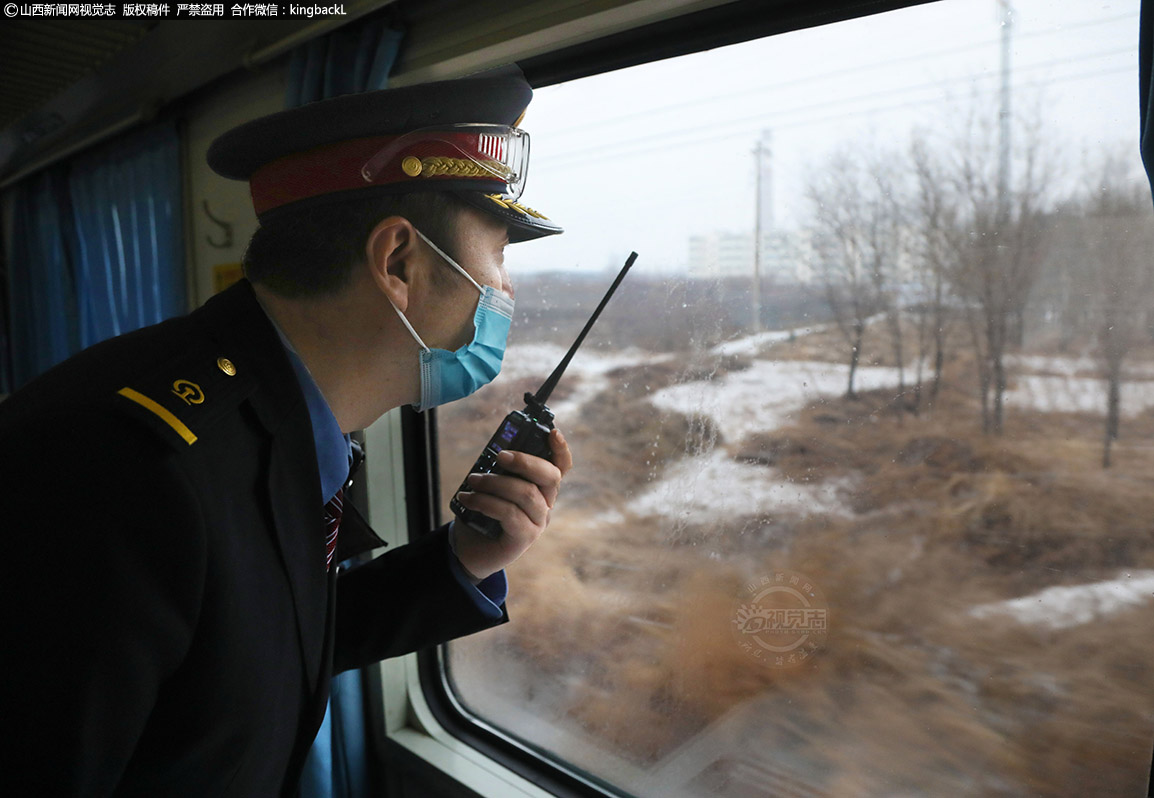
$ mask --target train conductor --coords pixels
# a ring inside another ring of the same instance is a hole
[[[447,526],[346,571],[337,563],[381,544],[344,496],[351,468],[349,435],[406,403],[424,409],[465,397],[497,375],[514,302],[502,255],[505,245],[561,232],[558,225],[518,202],[528,162],[528,137],[516,126],[533,93],[521,77],[483,76],[329,99],[248,122],[214,141],[208,163],[224,177],[248,180],[260,225],[245,255],[245,278],[190,314],[95,345],[49,371],[0,404],[0,505],[9,553],[3,558],[0,714],[10,735],[2,753],[4,792],[11,795],[264,796],[295,793],[303,762],[324,714],[330,676],[505,622],[505,568],[543,532],[572,454],[559,432],[550,439],[554,462],[520,453],[501,453],[509,476],[477,475],[460,501],[500,521],[505,532],[494,541],[461,524]]]

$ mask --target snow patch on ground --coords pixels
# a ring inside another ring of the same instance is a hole
[[[630,498],[627,503],[630,513],[640,517],[655,516],[686,521],[694,518],[705,521],[756,514],[849,514],[839,494],[849,483],[844,480],[832,480],[816,485],[797,484],[785,480],[775,469],[736,462],[720,449],[680,461],[664,471],[661,480]],[[596,519],[601,523],[620,523],[626,519],[619,511],[611,510]]]
[[[712,380],[696,381],[667,387],[654,393],[650,400],[658,409],[674,411],[691,416],[709,416],[715,421],[728,441],[737,441],[754,432],[771,431],[787,424],[804,405],[823,396],[835,396],[845,392],[849,368],[843,364],[803,361],[772,361],[758,360],[748,369],[732,372]],[[897,385],[897,370],[889,367],[860,367],[855,377],[855,388],[862,391]]]
[[[794,337],[801,337],[825,330],[829,325],[799,327],[792,330],[776,330],[763,332],[738,338],[718,344],[711,349],[710,353],[717,356],[750,355],[756,355],[764,347],[789,340]]]
[[[1062,356],[1020,355],[1010,354],[1005,356],[1006,368],[1012,371],[1029,372],[1038,372],[1051,374],[1073,376],[1079,373],[1085,373],[1097,370],[1097,363],[1092,359],[1085,356]]]
[[[697,517],[704,521],[735,515],[790,513],[848,513],[839,494],[847,484],[844,480],[815,485],[793,484],[769,467],[736,462],[723,450],[711,448],[704,453],[686,458],[664,470],[648,488],[627,499],[628,514],[684,520]],[[769,432],[787,423],[807,403],[821,397],[844,393],[849,367],[836,363],[756,360],[751,367],[711,379],[697,380],[656,390],[649,399],[658,410],[712,418],[727,441],[738,441],[753,432]],[[600,392],[611,387],[607,373],[617,367],[667,362],[675,356],[632,349],[602,354],[594,350],[577,353],[565,378],[573,380],[571,397],[552,405],[559,419],[567,417]],[[525,344],[510,347],[504,371],[509,375],[519,377],[548,374],[566,351],[555,344]],[[773,343],[790,339],[791,331],[771,331],[724,342],[711,350],[712,355],[752,354]],[[893,368],[860,367],[854,385],[862,391],[897,384],[897,371]],[[621,510],[609,509],[596,518],[602,524],[623,523],[626,519]],[[817,327],[798,328],[798,335],[816,331]]]
[[[1037,410],[1043,412],[1083,412],[1105,415],[1107,385],[1105,380],[1087,377],[1024,375],[1012,378],[1016,386],[1006,392],[1005,398],[1008,405]],[[1124,416],[1133,416],[1154,405],[1154,380],[1123,382],[1121,386],[1121,411]]]
[[[1071,376],[1101,374],[1102,366],[1100,361],[1087,356],[1055,356],[1010,354],[1005,357],[1006,366],[1012,371],[1038,372],[1044,374]],[[1123,372],[1126,379],[1154,379],[1154,363],[1123,361]]]
[[[974,617],[981,618],[999,615],[1012,617],[1020,623],[1043,625],[1059,629],[1085,624],[1112,614],[1127,607],[1143,604],[1154,598],[1154,571],[1121,572],[1116,579],[1076,586],[1048,588],[1032,595],[1006,601],[972,607],[969,614]]]

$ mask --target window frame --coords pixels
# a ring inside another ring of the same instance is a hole
[[[387,763],[402,759],[408,766],[427,771],[426,764],[472,794],[519,798],[624,795],[602,791],[573,791],[563,777],[555,781],[543,768],[550,761],[484,729],[463,713],[450,694],[444,678],[442,647],[385,661],[362,671],[370,751],[377,784],[388,784]],[[419,414],[407,407],[391,412],[366,431],[366,477],[371,521],[390,545],[400,545],[435,528],[439,495],[436,479],[436,428],[434,412]]]
[[[554,758],[516,740],[468,712],[451,692],[446,672],[443,646],[367,669],[367,708],[372,728],[384,730],[386,744],[396,744],[444,772],[477,794],[533,798],[586,798],[590,796],[628,798],[631,793],[557,763]],[[530,84],[538,88],[642,64],[798,30],[925,4],[936,0],[826,0],[815,9],[813,0],[779,0],[773,3],[741,0],[645,25],[519,61]],[[441,498],[437,475],[437,427],[435,410],[421,415],[406,408],[394,419],[396,443],[403,445],[403,475],[395,475],[398,501],[403,501],[402,519],[411,539],[435,528],[440,519]],[[396,696],[400,706],[384,703]]]

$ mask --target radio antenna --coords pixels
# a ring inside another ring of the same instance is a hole
[[[632,252],[619,273],[581,332],[565,356],[552,373],[534,395],[526,393],[524,398],[527,404],[542,406],[548,399],[576,351],[580,346],[591,328],[638,256],[637,252]]]

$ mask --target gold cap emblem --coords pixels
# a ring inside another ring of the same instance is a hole
[[[423,169],[422,161],[414,156],[406,156],[402,161],[402,169],[407,176],[414,177],[419,176]]]
[[[237,372],[235,365],[228,359],[224,357],[220,357],[217,361],[217,366],[222,372],[228,376],[235,376]]]

